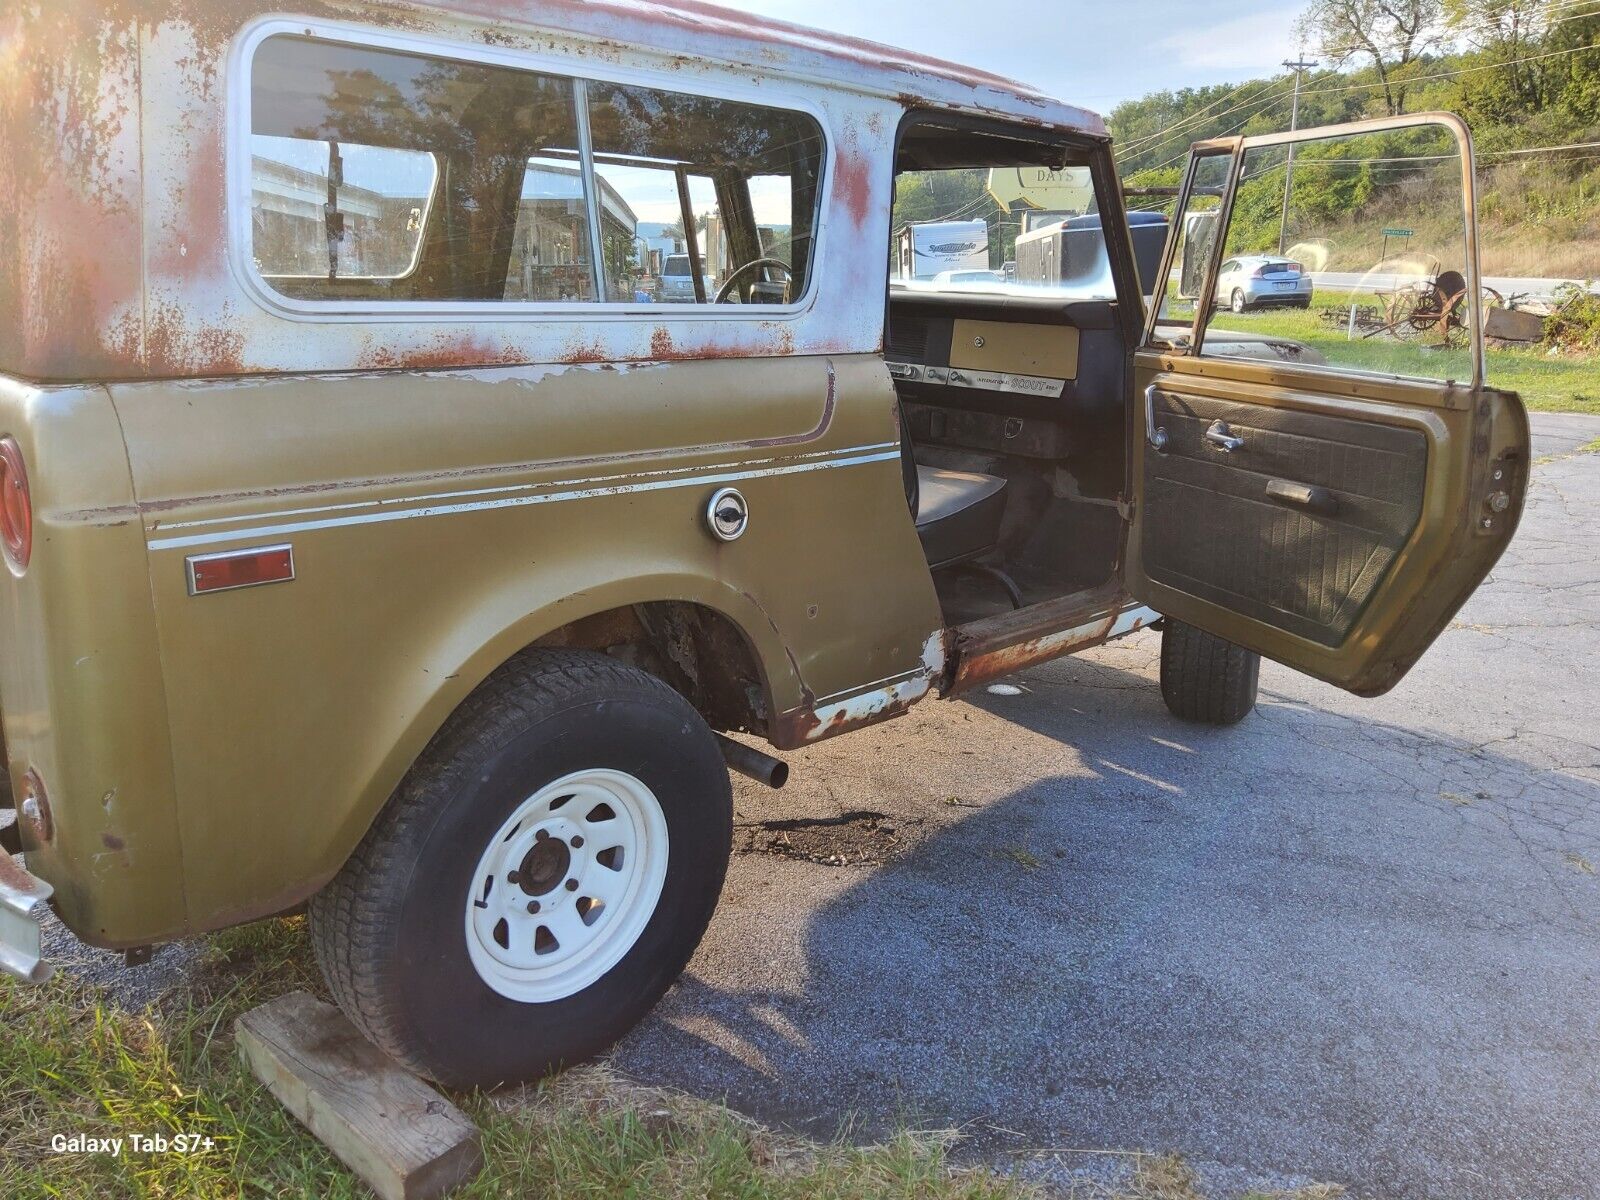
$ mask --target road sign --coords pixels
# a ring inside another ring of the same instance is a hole
[[[1408,238],[1412,236],[1414,232],[1412,229],[1400,228],[1386,228],[1381,232],[1385,238]]]
[[[1022,208],[1078,214],[1088,212],[1093,200],[1093,184],[1088,167],[1070,167],[1054,170],[1045,167],[991,168],[986,189],[990,195],[1004,210],[1011,211]]]

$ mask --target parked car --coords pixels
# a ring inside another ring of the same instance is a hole
[[[945,270],[935,275],[932,282],[939,285],[950,284],[1000,283],[1008,281],[1004,272],[986,269]]]
[[[1229,258],[1219,268],[1216,295],[1217,304],[1226,304],[1236,314],[1262,307],[1285,306],[1309,309],[1313,291],[1313,280],[1299,262],[1279,256],[1254,255]]]
[[[984,72],[751,16],[708,22],[698,4],[560,5],[504,0],[486,37],[481,4],[391,1],[380,10],[267,0],[191,0],[168,11],[155,37],[141,5],[21,6],[0,86],[0,588],[0,716],[17,820],[1,829],[0,909],[0,969],[35,980],[49,973],[33,909],[47,902],[77,937],[140,960],[152,945],[309,906],[310,935],[332,995],[370,1039],[412,1069],[459,1088],[529,1079],[600,1052],[648,1012],[689,960],[717,902],[732,844],[731,768],[778,785],[790,752],[1143,628],[1161,628],[1161,695],[1181,719],[1233,723],[1252,709],[1260,653],[1363,696],[1394,686],[1494,564],[1513,533],[1526,484],[1529,436],[1520,402],[1470,371],[1444,381],[1338,371],[1273,338],[1245,357],[1205,344],[1203,312],[1180,337],[1147,313],[1105,123],[1097,115]],[[1095,186],[1099,269],[1013,289],[899,288],[888,278],[897,176],[940,170],[969,181],[975,163],[1034,179],[1077,170]],[[693,223],[687,180],[715,189],[729,262],[724,303],[641,304],[613,275],[637,241],[641,213]],[[1200,148],[1236,181],[1250,138]],[[1455,137],[1472,180],[1465,126],[1438,113],[1409,118]],[[762,226],[782,227],[787,259],[764,257]]]
[[[697,300],[689,254],[685,253],[669,254],[664,261],[658,289],[657,298],[660,302],[693,303]],[[713,277],[705,274],[702,279],[705,294],[708,298],[716,296],[717,286]]]

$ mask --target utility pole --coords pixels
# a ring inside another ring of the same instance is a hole
[[[1288,147],[1285,182],[1280,222],[1280,230],[1278,242],[1278,252],[1280,256],[1284,253],[1292,180],[1295,145],[1292,141]],[[1281,65],[1295,72],[1290,128],[1291,133],[1297,129],[1298,113],[1298,100],[1301,82],[1302,72],[1317,67],[1319,63],[1301,58],[1294,61],[1284,61]]]

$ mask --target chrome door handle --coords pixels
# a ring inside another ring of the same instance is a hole
[[[1151,384],[1144,390],[1144,411],[1147,443],[1158,451],[1164,449],[1168,440],[1168,434],[1164,427],[1156,427],[1154,411],[1156,394],[1158,390],[1156,384]]]
[[[1215,420],[1206,430],[1203,436],[1210,445],[1226,453],[1230,453],[1243,447],[1244,439],[1231,433],[1227,424],[1220,420]]]

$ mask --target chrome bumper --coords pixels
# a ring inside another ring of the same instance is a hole
[[[44,905],[53,891],[51,885],[37,878],[17,864],[6,852],[0,850],[0,972],[31,983],[44,983],[50,976],[54,968],[43,959],[42,932],[33,910]]]

